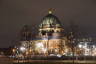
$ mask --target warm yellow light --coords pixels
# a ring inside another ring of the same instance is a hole
[[[11,51],[15,52],[17,50],[14,49]]]
[[[32,52],[31,48],[29,51],[30,52]]]
[[[48,12],[50,13],[48,14],[53,14],[51,13],[55,10],[52,8],[50,8]]]
[[[53,11],[49,10],[49,14],[52,14],[52,12]]]
[[[26,54],[27,55],[30,53],[27,51]]]

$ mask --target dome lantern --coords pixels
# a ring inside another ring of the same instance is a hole
[[[57,16],[56,18],[56,16],[52,14],[52,10],[49,10],[49,14],[44,17],[43,16],[42,23],[38,26],[41,28],[48,27],[46,28],[51,27],[55,27],[53,28],[57,27],[61,27],[61,23],[58,18]]]
[[[53,8],[50,8],[48,11],[49,14],[52,14],[54,10]]]

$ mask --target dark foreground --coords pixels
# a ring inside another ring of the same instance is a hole
[[[73,64],[73,60],[15,60],[11,58],[9,58],[5,56],[4,57],[0,57],[0,64]],[[76,60],[75,59],[74,64],[96,64],[96,61],[94,60],[84,60],[86,61],[82,60]]]
[[[31,63],[12,63],[15,64],[73,64],[68,62],[33,62]],[[74,64],[91,64],[96,64],[96,63],[74,63]]]
[[[88,61],[85,61],[81,60],[83,61],[78,60],[74,60],[74,63],[73,62],[73,60],[24,60],[26,61],[23,60],[21,61],[14,61],[14,63],[12,64],[92,64],[96,64],[96,61],[90,61],[92,60]]]

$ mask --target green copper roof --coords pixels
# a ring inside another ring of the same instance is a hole
[[[42,28],[46,26],[47,27],[61,27],[61,24],[59,20],[55,15],[49,14],[47,15],[42,19],[42,23],[39,25],[41,29]]]

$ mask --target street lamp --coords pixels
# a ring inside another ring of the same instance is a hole
[[[20,51],[25,52],[26,50],[26,48],[24,47],[20,47]]]

